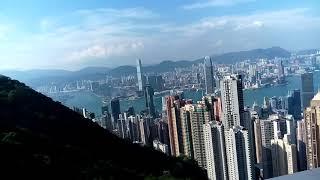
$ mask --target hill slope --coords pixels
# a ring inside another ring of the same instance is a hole
[[[21,175],[25,178],[30,177],[44,179],[132,179],[159,178],[206,179],[203,171],[198,168],[193,161],[184,161],[180,159],[169,157],[159,152],[146,148],[121,140],[89,120],[84,118],[71,110],[43,95],[34,91],[23,84],[0,75],[0,164],[1,172],[0,176],[10,175],[11,179]]]

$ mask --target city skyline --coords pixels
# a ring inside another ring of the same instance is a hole
[[[317,1],[284,1],[232,0],[205,0],[198,2],[191,0],[182,2],[176,1],[151,3],[144,1],[134,3],[130,1],[111,1],[107,3],[101,0],[96,0],[89,3],[81,0],[76,3],[61,1],[42,2],[37,0],[21,1],[1,1],[0,28],[0,38],[3,43],[0,48],[3,53],[1,59],[2,69],[29,69],[46,68],[79,69],[88,66],[115,66],[135,63],[136,57],[148,61],[146,64],[152,64],[165,60],[195,59],[207,55],[217,54],[234,51],[280,46],[290,50],[317,48],[319,40],[315,33],[320,29],[318,6]]]
[[[0,4],[0,127],[1,161],[5,174],[42,177],[52,177],[58,179],[159,179],[258,180],[305,176],[320,169],[320,38],[316,35],[320,30],[320,3],[316,0],[301,1],[297,0],[173,0],[169,1],[95,0],[90,1],[40,0],[2,0]]]
[[[121,76],[98,76],[93,79],[89,75],[82,79],[71,79],[54,83],[50,79],[37,85],[41,91],[50,96],[61,96],[62,100],[56,100],[66,105],[66,100],[80,97],[86,93],[95,96],[96,100],[90,97],[89,101],[97,101],[103,103],[95,108],[101,112],[96,114],[82,106],[73,105],[73,110],[83,117],[108,131],[115,136],[128,142],[153,149],[161,152],[165,155],[187,159],[194,160],[194,166],[198,167],[207,172],[207,176],[210,180],[221,179],[257,180],[291,174],[308,169],[319,167],[318,150],[312,147],[320,145],[319,134],[316,130],[319,125],[319,101],[320,93],[314,96],[314,77],[317,85],[320,64],[320,54],[313,51],[303,55],[291,54],[281,57],[258,58],[254,57],[232,64],[213,64],[207,56],[196,64],[169,69],[159,73],[145,73],[146,67],[142,66],[142,61],[138,59],[132,75],[122,71]],[[263,98],[263,103],[253,103],[252,107],[244,105],[247,97],[244,93],[257,92],[261,90],[271,91],[270,97],[259,93],[259,98]],[[275,96],[276,92],[271,90],[280,87],[288,88],[286,94],[282,96]],[[10,91],[8,95],[9,103],[15,96],[15,91]],[[290,86],[293,78],[300,83],[298,87]],[[121,105],[125,101],[130,106],[125,108]],[[142,104],[142,109],[137,108],[139,100]],[[156,107],[159,97],[162,104]]]

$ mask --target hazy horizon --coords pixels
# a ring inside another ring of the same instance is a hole
[[[172,59],[160,60],[160,61],[148,64],[147,65],[144,61],[144,59],[138,58],[132,60],[132,62],[130,62],[127,64],[122,64],[118,65],[116,64],[112,66],[104,65],[89,65],[77,68],[73,69],[75,68],[27,68],[3,69],[1,66],[0,68],[0,72],[9,71],[22,71],[47,70],[59,70],[70,71],[72,72],[82,70],[88,68],[106,68],[113,69],[122,66],[131,66],[135,67],[136,65],[136,61],[137,59],[141,59],[143,67],[144,66],[151,66],[159,64],[166,61],[178,62],[179,61],[194,61],[203,58],[208,55],[204,55],[204,56],[193,59],[180,59],[178,58],[174,60]],[[291,50],[291,51],[284,48],[282,48],[290,52],[294,52],[306,50],[315,49],[320,49],[320,48],[301,49],[299,50]],[[213,63],[214,61],[214,56],[217,55],[222,55],[226,53],[241,52],[239,51],[229,51],[231,52],[226,52],[219,54],[215,54],[209,55],[213,57]],[[254,50],[256,49],[250,49],[246,50],[241,50],[243,51],[247,51]],[[268,49],[266,48],[256,48],[259,49]],[[274,47],[278,47],[276,46],[271,46]],[[146,62],[148,63],[147,59]]]

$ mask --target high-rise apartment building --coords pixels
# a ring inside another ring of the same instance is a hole
[[[303,109],[310,106],[310,102],[312,99],[314,95],[313,75],[313,74],[314,73],[305,73],[301,75],[301,93],[302,105]]]
[[[166,99],[166,114],[168,126],[170,143],[170,149],[172,156],[178,156],[182,155],[183,151],[183,147],[182,132],[181,123],[180,108],[184,106],[184,101],[180,95],[176,95],[172,96],[167,96]]]
[[[262,120],[260,121],[261,135],[261,140],[262,158],[263,176],[265,178],[269,178],[273,177],[272,170],[272,166],[271,147],[271,140],[274,139],[274,132],[273,121],[270,119],[266,119],[268,120]],[[260,136],[256,136],[257,139]]]
[[[161,119],[157,121],[156,120],[155,124],[157,131],[157,136],[159,141],[164,144],[167,144],[169,149],[170,149],[170,145],[169,134],[168,125],[166,121],[164,120],[166,119]],[[168,151],[169,153],[171,152],[169,151]]]
[[[222,106],[223,116],[222,120],[223,124],[227,130],[231,129],[234,126],[239,126],[244,124],[243,112],[244,112],[243,91],[242,79],[241,75],[234,75],[232,76],[226,76],[221,80],[220,84],[221,94]]]
[[[310,107],[307,107],[304,112],[305,127],[306,133],[306,140],[307,144],[306,145],[307,167],[308,169],[312,169],[316,168],[320,166],[320,134],[319,130],[320,120],[320,93],[319,93],[311,100]]]
[[[290,135],[286,134],[283,139],[271,139],[272,159],[273,173],[273,177],[282,176],[282,175],[291,174],[295,172],[297,172],[298,168],[297,167],[297,152],[296,145],[291,143],[290,140]]]
[[[227,180],[228,178],[227,162],[225,148],[225,137],[223,125],[219,122],[217,122],[217,123],[213,121],[206,124],[204,124],[203,128],[205,145],[206,161],[207,172],[209,180]]]
[[[138,122],[139,116],[129,116],[128,119],[128,123],[130,135],[130,140],[133,142],[139,142],[140,140],[140,136],[139,121]]]
[[[261,130],[261,120],[257,118],[257,119],[254,120],[254,126],[253,130],[254,129],[255,145],[256,161],[257,164],[261,164],[263,162],[262,155],[262,140],[261,133],[262,135]]]
[[[214,92],[214,83],[215,79],[214,78],[212,62],[211,57],[207,56],[204,59],[204,72],[205,82],[205,86],[206,94],[213,94]]]
[[[219,97],[215,99],[213,108],[214,110],[214,117],[215,121],[217,121],[221,122],[222,120],[222,111],[221,98]]]
[[[252,157],[250,147],[250,143],[248,131],[244,128],[240,126],[236,126],[225,133],[226,143],[226,150],[228,169],[228,178],[230,179],[245,180],[249,180],[253,179],[253,168]]]
[[[139,118],[138,121],[139,122],[140,142],[143,144],[149,144],[150,142],[150,131],[149,126],[150,128],[149,124],[150,122],[148,118],[144,119],[145,118]]]
[[[193,158],[194,154],[193,153],[193,143],[192,139],[191,122],[191,112],[193,111],[194,107],[194,105],[190,104],[188,104],[183,107],[180,108],[181,127],[182,144],[183,144],[182,148],[182,152],[184,155],[185,156],[192,158]]]
[[[199,163],[197,164],[201,167],[206,168],[206,160],[205,149],[204,140],[203,125],[207,123],[211,120],[210,117],[210,111],[209,111],[204,103],[197,103],[191,111],[191,128],[193,147],[194,159]]]
[[[158,150],[164,153],[165,154],[169,155],[169,149],[167,144],[164,144],[158,140],[154,140],[153,143],[153,145],[154,149]]]
[[[297,143],[298,161],[298,167],[299,171],[307,170],[307,161],[306,152],[306,148],[307,140],[306,142],[307,137],[305,125],[305,120],[303,119],[304,120],[297,121]]]

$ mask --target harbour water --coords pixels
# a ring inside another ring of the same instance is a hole
[[[300,89],[301,83],[300,76],[292,76],[287,78],[288,83],[284,85],[277,86],[257,89],[244,90],[244,101],[246,106],[251,106],[255,102],[259,104],[263,104],[263,99],[266,95],[267,97],[280,96],[286,96],[289,90]],[[101,110],[102,102],[100,97],[98,97],[92,93],[88,92],[73,92],[70,98],[68,98],[62,103],[71,108],[75,106],[78,107],[83,107],[96,114],[99,115],[101,114]],[[131,105],[138,112],[144,109],[145,103],[143,98],[138,98],[133,100],[121,100],[120,105],[121,107],[121,111],[126,111]],[[185,91],[185,98],[194,100],[194,102],[201,100],[203,92],[201,90],[197,91],[193,90]],[[314,72],[314,82],[315,92],[317,92],[320,86],[320,72]],[[162,99],[161,99],[163,95],[159,95],[154,97],[155,106],[157,110],[161,110],[162,104]],[[54,100],[60,100],[56,98],[52,97]]]

